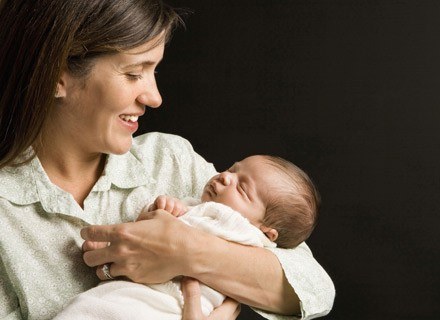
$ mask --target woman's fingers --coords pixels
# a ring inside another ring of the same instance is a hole
[[[199,283],[196,279],[185,277],[182,280],[182,290],[184,298],[184,304],[182,320],[200,320],[207,319],[203,315],[201,308],[201,304],[200,287]]]
[[[105,274],[104,271],[104,266],[107,265],[107,271],[109,275],[113,278],[117,277],[116,276],[113,269],[113,274],[111,268],[112,264],[103,264],[105,265],[101,265],[97,266],[96,270],[96,274],[100,280],[109,280]]]
[[[83,252],[99,249],[104,248],[109,245],[108,244],[107,242],[102,242],[88,241],[84,241],[83,245],[82,246],[82,251],[85,251]]]
[[[109,280],[112,278],[117,278],[118,277],[123,276],[118,265],[116,264],[111,263],[107,263],[107,264],[99,265],[96,269],[96,274],[100,280]],[[104,267],[106,265],[107,265],[107,275],[105,274]],[[107,276],[108,274],[111,278],[109,278]]]
[[[82,238],[85,240],[93,241],[98,242],[110,242],[114,240],[115,240],[115,235],[117,232],[117,228],[123,226],[122,224],[118,225],[95,225],[86,227],[82,229],[80,233]]]
[[[112,225],[97,225],[86,227],[81,230],[81,235],[84,240],[86,240],[83,245],[83,251],[85,251],[83,258],[86,264],[90,266],[96,266],[113,261],[112,250],[108,244],[113,242],[117,243],[128,240],[131,236],[130,231],[132,223],[122,223],[124,224]]]
[[[106,247],[94,250],[92,250],[84,252],[83,257],[84,262],[88,265],[88,266],[93,267],[107,263],[112,261],[110,247]]]
[[[199,243],[198,238],[200,231],[194,230],[165,211],[161,210],[141,214],[137,222],[128,223],[111,226],[94,226],[83,229],[82,234],[86,241],[83,258],[86,264],[93,267],[112,262],[111,276],[124,276],[138,283],[157,283],[166,281],[182,274],[189,274],[190,266],[187,252],[189,247],[195,243]],[[96,249],[91,242],[110,242],[110,246]],[[102,279],[102,273],[97,269],[97,273]]]

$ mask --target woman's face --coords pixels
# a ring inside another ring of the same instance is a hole
[[[133,134],[138,128],[138,118],[144,114],[147,107],[157,108],[161,105],[162,100],[156,84],[155,75],[155,69],[163,57],[164,49],[164,43],[155,46],[151,44],[157,44],[157,38],[151,41],[128,51],[98,58],[89,74],[85,78],[76,78],[66,73],[62,75],[59,86],[65,89],[65,95],[55,114],[56,123],[55,132],[65,139],[65,143],[85,152],[92,153],[104,153],[121,154],[127,152],[131,148]]]

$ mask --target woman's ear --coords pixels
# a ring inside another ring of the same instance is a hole
[[[275,229],[262,225],[261,224],[260,229],[273,243],[278,237],[278,231]]]
[[[61,74],[60,78],[57,83],[55,95],[55,98],[64,98],[66,97],[67,89],[68,76],[66,72],[64,70]]]

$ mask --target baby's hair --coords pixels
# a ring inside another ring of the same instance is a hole
[[[280,178],[272,189],[269,189],[267,197],[267,204],[265,217],[263,221],[263,225],[274,229],[278,231],[278,237],[275,241],[280,248],[293,248],[308,238],[316,225],[318,216],[318,209],[320,205],[320,196],[310,177],[302,170],[292,163],[282,158],[273,156],[263,155],[264,159],[278,171]]]

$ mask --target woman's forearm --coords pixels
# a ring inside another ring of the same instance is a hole
[[[291,286],[287,282],[280,264],[275,255],[266,249],[247,246],[232,243],[189,226],[162,210],[152,212],[140,214],[138,222],[104,226],[90,226],[83,229],[81,235],[86,240],[84,258],[87,265],[96,266],[111,262],[111,273],[112,277],[125,276],[135,282],[147,284],[164,282],[177,276],[183,275],[195,278],[230,297],[248,305],[281,314],[299,314],[299,303],[298,298]],[[92,242],[112,243],[100,249],[93,247]],[[106,279],[98,267],[98,275],[102,280]]]
[[[291,315],[300,313],[299,301],[298,297],[288,282],[277,258],[273,253],[265,249],[241,245],[229,242],[204,233],[197,248],[191,251],[195,252],[192,262],[191,276],[212,287],[226,295],[248,305],[279,314]],[[207,244],[209,245],[200,245],[200,243]]]

